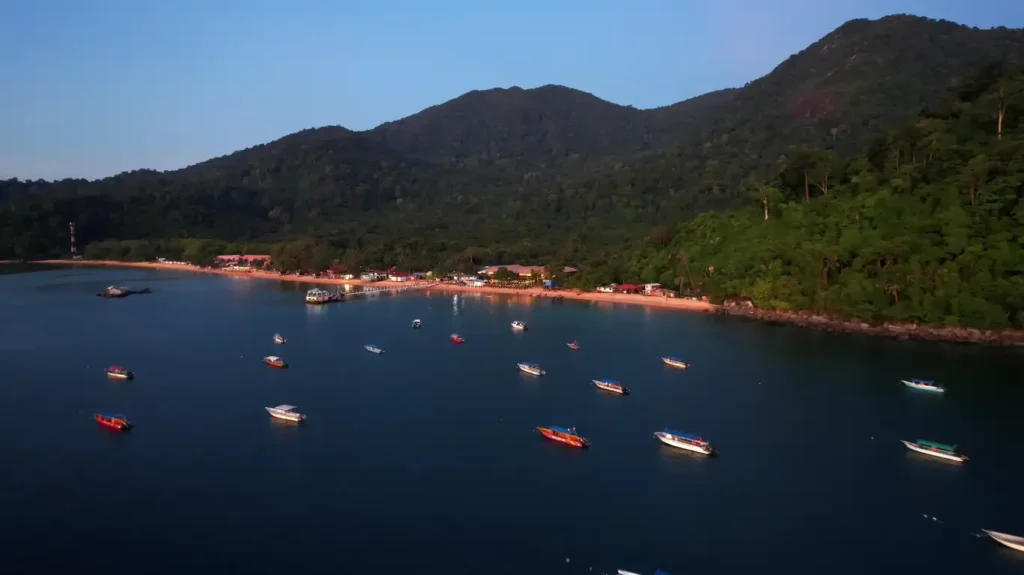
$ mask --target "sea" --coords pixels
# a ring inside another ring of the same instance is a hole
[[[339,303],[313,307],[302,300],[310,285],[179,272],[111,268],[6,266],[0,277],[0,573],[230,573],[601,574],[623,569],[642,574],[744,573],[773,568],[789,574],[1024,573],[1024,556],[982,535],[982,528],[1024,536],[1024,353],[1020,350],[830,334],[733,318],[633,306],[435,291],[354,295]],[[718,450],[716,458],[695,455],[660,444],[652,434],[667,427],[701,435]],[[901,439],[954,443],[970,460],[958,465],[910,452]],[[543,438],[537,426],[575,426],[592,447],[578,450]],[[136,426],[121,434],[96,425],[93,413],[123,412]],[[309,417],[302,425],[272,420],[264,407],[291,404]],[[906,388],[900,379],[933,379],[949,389],[943,396]],[[153,291],[120,300],[96,297],[109,284]],[[595,388],[595,378],[617,379],[633,392],[621,397]],[[109,380],[103,369],[123,365],[137,376],[131,381]],[[542,378],[521,373],[518,362],[537,362],[547,372]],[[672,369],[659,360],[670,354],[693,364],[689,370]],[[261,361],[267,355],[282,356],[290,367],[273,370]],[[511,330],[512,320],[526,321],[528,331]],[[448,341],[454,331],[466,338],[463,346]],[[383,354],[366,353],[365,344],[382,346]]]

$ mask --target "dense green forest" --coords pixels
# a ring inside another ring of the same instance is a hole
[[[559,86],[478,91],[364,133],[333,127],[313,129],[173,172],[136,171],[100,180],[0,181],[0,259],[66,256],[68,222],[74,221],[87,257],[120,259],[181,258],[201,263],[220,253],[270,253],[287,269],[319,269],[336,262],[347,266],[471,271],[488,264],[523,263],[580,267],[579,287],[614,281],[655,281],[715,298],[749,297],[762,308],[814,310],[842,316],[984,326],[1021,325],[1021,157],[1019,76],[990,63],[1024,61],[1024,33],[1020,30],[981,30],[909,16],[850,21],[754,82],[653,110],[637,110]]]

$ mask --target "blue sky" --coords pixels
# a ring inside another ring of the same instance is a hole
[[[473,89],[561,84],[587,91],[613,102],[645,108],[666,105],[716,89],[743,85],[850,19],[909,13],[982,27],[1024,27],[1024,1],[1018,0],[627,0],[365,0],[0,0],[0,178],[102,177],[137,168],[174,169],[277,138],[303,128],[335,124],[361,130],[417,112]]]

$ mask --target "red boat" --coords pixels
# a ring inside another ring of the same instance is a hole
[[[119,431],[126,431],[132,428],[132,425],[123,414],[110,413],[104,412],[106,413],[94,413],[94,419],[101,425]]]
[[[567,345],[570,349],[575,350],[580,350],[580,345],[575,341],[571,342],[570,341]]]
[[[552,426],[548,428],[538,426],[537,430],[546,438],[579,448],[586,448],[590,446],[590,442],[577,434],[575,427],[568,429],[556,426]]]
[[[463,344],[465,341],[463,337],[458,334],[454,333],[450,335],[450,340],[454,343],[459,344]]]
[[[279,368],[285,368],[289,365],[281,358],[277,356],[268,356],[263,359],[264,363],[272,367]]]

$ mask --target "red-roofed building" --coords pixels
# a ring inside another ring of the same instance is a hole
[[[640,290],[639,286],[632,284],[622,284],[616,287],[616,288],[619,293],[623,293],[628,294],[636,293]]]
[[[403,282],[410,281],[414,279],[412,273],[406,272],[391,271],[388,275],[388,280],[396,282]]]

